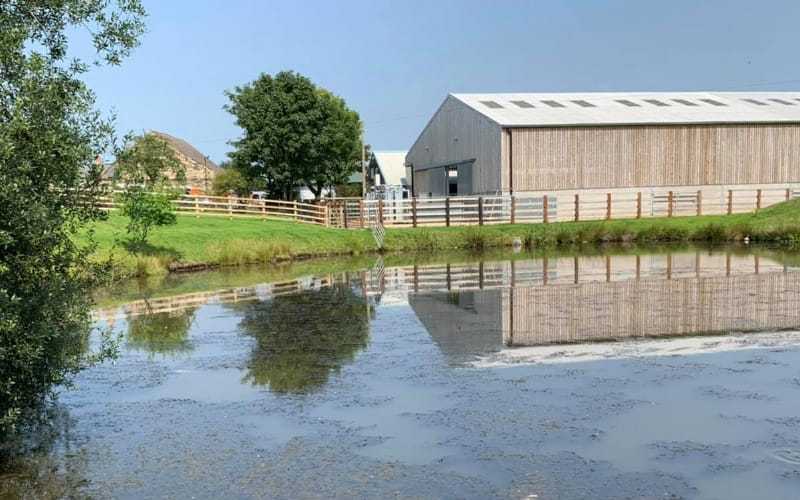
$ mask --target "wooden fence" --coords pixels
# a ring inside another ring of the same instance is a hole
[[[190,214],[235,217],[241,216],[294,221],[347,229],[385,227],[451,226],[602,220],[703,215],[718,215],[750,212],[800,196],[800,190],[792,188],[740,189],[725,190],[713,196],[702,190],[645,190],[637,192],[607,193],[597,192],[512,196],[473,196],[430,198],[413,198],[387,201],[352,198],[325,199],[318,204],[290,201],[192,195],[183,195],[173,202],[178,212]],[[108,196],[100,199],[100,207],[109,210],[117,208],[114,197]]]
[[[201,216],[253,217],[268,219],[286,220],[321,225],[329,225],[328,208],[323,205],[292,201],[272,200],[263,200],[234,197],[223,197],[199,195],[183,195],[172,202],[178,212]],[[100,199],[100,207],[107,210],[118,208],[114,196],[108,196]]]
[[[340,198],[324,201],[330,212],[331,226],[345,228],[366,228],[377,224],[389,227],[450,226],[578,221],[705,215],[717,215],[750,212],[800,196],[800,190],[789,188],[765,188],[761,189],[730,189],[713,196],[702,190],[650,190],[635,192],[612,193],[592,192],[573,194],[556,193],[537,196],[474,196],[431,198],[414,198],[388,201],[351,198]]]

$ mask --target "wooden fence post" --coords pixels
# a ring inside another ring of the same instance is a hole
[[[450,227],[450,199],[448,196],[445,200],[445,217],[446,227]]]
[[[730,215],[733,213],[733,190],[728,190],[727,214]]]
[[[265,219],[266,221],[266,200],[260,200],[261,204],[262,219]]]
[[[642,215],[642,192],[638,192],[637,194],[636,217],[637,219],[641,219]]]
[[[668,195],[668,201],[667,214],[668,218],[673,216],[673,212],[674,192],[669,190]]]
[[[483,197],[479,197],[478,200],[478,214],[479,224],[481,227],[484,223],[483,204]]]
[[[195,212],[196,218],[199,218],[200,213],[199,206],[199,199],[196,197],[194,198],[195,202],[194,204],[195,208]]]
[[[510,223],[515,225],[516,221],[516,197],[513,195],[511,195],[511,200]]]
[[[762,201],[762,189],[757,189],[756,198],[756,209],[757,211],[761,209]]]
[[[789,201],[791,198],[791,190],[788,188],[787,187],[785,194],[786,201]]]
[[[383,199],[379,199],[378,202],[378,213],[379,221],[380,225],[383,225],[384,219],[384,208]]]
[[[297,205],[297,201],[293,201],[293,220],[297,221],[298,217]]]
[[[366,227],[365,222],[365,213],[364,202],[363,198],[359,200],[359,209],[360,221],[360,225],[361,229]]]
[[[412,197],[411,201],[412,207],[412,223],[413,227],[417,227],[417,201],[416,197]]]
[[[328,205],[326,205],[322,208],[324,209],[323,214],[325,225],[326,227],[330,227],[331,224],[330,219],[330,209]]]
[[[577,192],[574,196],[574,219],[576,223],[580,220],[579,199],[579,195]]]
[[[611,193],[607,193],[607,197],[606,204],[607,204],[606,211],[606,220],[611,220],[612,212],[612,195]]]
[[[228,209],[229,219],[233,220],[232,219],[232,213],[233,208],[232,203],[232,198],[229,194],[228,199]]]
[[[543,223],[547,224],[549,222],[548,203],[548,196],[544,195],[542,199],[543,207],[542,215],[542,219]]]
[[[702,190],[698,190],[697,193],[696,206],[697,204],[697,216],[701,216],[702,214]]]
[[[349,228],[347,209],[347,201],[343,199],[342,206],[342,215],[344,228],[347,229]]]

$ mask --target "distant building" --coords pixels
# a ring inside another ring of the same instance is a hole
[[[389,200],[407,198],[411,187],[406,175],[405,162],[407,151],[374,151],[369,158],[367,169],[368,178],[373,185],[371,197]]]
[[[414,191],[418,196],[437,196],[478,194],[575,193],[586,190],[623,190],[693,186],[714,197],[730,187],[788,186],[800,184],[800,92],[723,92],[717,93],[673,92],[665,93],[497,94],[449,94],[405,157]]]
[[[205,192],[209,192],[214,178],[221,170],[219,166],[193,146],[184,140],[162,132],[154,131],[150,131],[146,134],[151,134],[165,141],[171,149],[175,152],[176,156],[183,166],[186,174],[186,187],[195,190],[201,190]],[[115,169],[115,165],[111,164],[104,170],[103,177],[109,179],[113,178]]]

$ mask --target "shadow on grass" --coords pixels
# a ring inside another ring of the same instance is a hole
[[[181,253],[173,248],[170,248],[162,246],[157,246],[147,242],[141,242],[130,240],[122,240],[118,243],[133,255],[166,258],[174,261],[178,260],[182,257]]]

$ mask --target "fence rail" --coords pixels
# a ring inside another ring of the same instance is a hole
[[[265,219],[285,220],[320,225],[329,225],[328,210],[327,206],[293,201],[271,200],[263,200],[234,197],[223,197],[199,195],[183,195],[173,201],[176,211],[197,216],[257,217]],[[114,195],[101,198],[99,202],[100,209],[110,210],[118,208]]]
[[[398,200],[363,200],[356,198],[341,198],[324,201],[330,212],[330,224],[335,227],[348,228],[387,227],[452,226],[521,223],[538,223],[706,215],[718,215],[750,212],[800,196],[800,188],[776,188],[730,189],[712,194],[708,191],[692,189],[672,190],[649,190],[637,192],[609,192],[561,193],[515,196],[476,196],[402,199]]]
[[[638,192],[597,192],[571,193],[557,192],[549,194],[513,196],[474,196],[402,199],[385,201],[354,198],[327,199],[318,204],[290,201],[192,195],[183,195],[172,202],[178,212],[198,216],[255,217],[290,221],[350,229],[379,228],[380,232],[386,227],[452,226],[604,220],[703,215],[718,215],[750,212],[800,196],[800,189],[770,187],[749,189],[738,188],[714,192],[688,189],[664,190],[649,189]],[[114,196],[100,198],[99,207],[108,210],[118,208]]]

